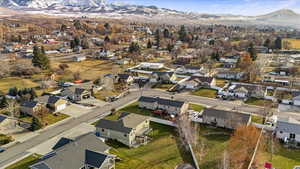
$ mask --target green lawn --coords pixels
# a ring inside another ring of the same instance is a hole
[[[216,82],[216,86],[221,87],[222,88],[226,85],[227,81],[222,79],[217,79]]]
[[[165,90],[167,90],[173,87],[175,85],[173,84],[158,84],[153,87],[153,88]]]
[[[0,135],[0,146],[3,145],[4,145],[12,141],[13,141],[12,137],[1,134]]]
[[[250,98],[246,101],[245,102],[246,104],[258,106],[263,106],[273,104],[273,102],[269,100],[261,99],[254,98]]]
[[[216,98],[218,91],[213,89],[199,89],[197,90],[192,92],[193,95],[205,97],[212,98]]]
[[[69,115],[64,114],[60,113],[56,115],[52,114],[53,113],[48,113],[43,119],[45,123],[48,126],[60,121],[65,119],[69,117]],[[30,116],[24,116],[19,119],[25,122],[31,123],[33,118]]]
[[[256,115],[252,115],[251,117],[251,121],[255,123],[262,124],[263,124],[263,117],[261,116]]]
[[[31,155],[22,160],[17,162],[13,164],[8,167],[4,168],[7,169],[29,169],[29,165],[30,166],[36,163],[37,161],[38,163],[38,161],[41,156],[42,155],[34,154],[32,155]]]
[[[136,102],[126,107],[119,110],[118,112],[125,112],[138,114],[148,116],[152,116],[153,114],[151,110],[143,109],[139,108],[138,103],[139,102]]]
[[[271,155],[272,154],[268,153],[265,154],[266,160],[272,163],[274,168],[279,169],[293,169],[295,165],[300,166],[300,150],[290,149],[288,149],[279,144],[278,144],[275,149],[275,152],[273,156],[273,160],[271,162]]]
[[[204,108],[205,110],[205,107],[197,104],[189,104],[189,109],[199,112],[201,112]]]
[[[153,131],[148,135],[154,139],[146,145],[135,148],[130,149],[122,145],[118,144],[108,144],[113,147],[110,152],[118,156],[122,160],[116,163],[116,169],[126,169],[130,168],[139,169],[173,169],[179,164],[186,162],[190,162],[191,160],[190,156],[185,153],[179,148],[178,143],[176,139],[175,132],[174,128],[167,126],[162,125],[155,123],[150,123]]]
[[[224,151],[226,148],[230,138],[231,131],[225,129],[217,128],[211,128],[207,126],[201,125],[200,128],[200,141],[205,145],[204,150],[203,158],[199,161],[200,168],[207,169],[215,169],[219,167],[219,164],[222,160]],[[215,133],[211,135],[206,135],[209,133]],[[215,134],[218,133],[220,134]]]

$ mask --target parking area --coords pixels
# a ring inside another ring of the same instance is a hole
[[[71,116],[69,117],[79,117],[89,112],[90,110],[89,108],[79,105],[73,104],[69,106],[67,106],[63,111],[62,109],[61,113]]]
[[[105,102],[97,99],[91,98],[87,99],[85,99],[81,101],[77,102],[80,104],[85,105],[93,105],[97,107],[102,107],[108,103]]]

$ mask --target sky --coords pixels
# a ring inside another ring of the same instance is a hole
[[[243,15],[252,16],[266,14],[277,10],[284,9],[291,9],[300,14],[300,0],[111,0],[109,1],[122,2],[131,4],[148,5],[154,5],[160,7],[168,8],[183,11],[187,11],[203,13],[214,14],[226,14]]]

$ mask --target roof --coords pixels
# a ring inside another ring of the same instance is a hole
[[[281,118],[279,119],[278,119],[276,127],[276,131],[280,131],[288,133],[294,133],[300,135],[300,121],[294,120],[296,119],[289,118],[285,119]]]
[[[202,67],[194,66],[186,66],[183,68],[191,70],[200,70],[201,68]]]
[[[215,79],[212,77],[198,76],[193,76],[189,79],[192,80],[196,80],[202,83],[210,83],[208,84],[213,83],[211,82]]]
[[[131,75],[125,74],[118,74],[118,77],[121,79],[128,79],[130,76]]]
[[[52,150],[55,150],[59,148],[64,146],[65,145],[70,143],[74,141],[74,140],[67,138],[62,137],[53,147]]]
[[[36,101],[25,101],[27,102],[23,102],[21,105],[21,106],[31,108],[33,108],[38,105],[38,102]]]
[[[161,105],[166,105],[174,107],[181,107],[185,104],[183,103],[185,102],[172,100],[168,99],[165,99],[157,97],[149,97],[143,96],[141,97],[140,97],[138,101],[141,102],[145,102],[152,103],[156,102]]]
[[[212,117],[224,119],[234,120],[236,123],[235,125],[237,125],[237,123],[246,124],[248,124],[249,121],[251,117],[251,115],[249,114],[242,113],[230,111],[221,110],[209,108],[203,111],[203,117]]]
[[[96,152],[88,150],[85,150],[85,164],[86,164],[92,167],[96,168],[100,168],[101,166],[104,162],[108,156],[108,155],[101,153]]]
[[[155,74],[159,76],[163,76],[167,75],[171,77],[174,73],[175,72],[153,72],[152,75],[156,75]]]
[[[7,119],[7,117],[3,115],[0,114],[0,123]]]
[[[82,88],[75,88],[75,92],[73,93],[80,95],[87,90],[84,89]]]
[[[149,117],[136,114],[132,113],[122,113],[119,120],[115,121],[102,119],[96,125],[96,127],[101,128],[118,131],[121,132],[125,133],[129,133],[140,124],[149,119]]]
[[[41,103],[50,104],[55,104],[56,102],[60,100],[60,98],[56,96],[51,96],[45,95],[47,96],[43,96],[39,97],[36,99],[35,100]]]
[[[35,164],[30,168],[37,169],[78,169],[85,165],[86,159],[86,150],[89,150],[94,152],[103,153],[108,151],[110,147],[108,146],[92,133],[87,134],[79,137],[74,140],[74,141],[67,144],[57,149],[53,152],[51,154],[49,157],[45,157],[41,162]],[[89,155],[89,158],[94,157]],[[46,166],[49,168],[42,168]],[[95,160],[93,159],[89,159],[89,161],[91,160]]]

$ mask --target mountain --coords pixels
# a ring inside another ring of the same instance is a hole
[[[0,0],[0,7],[10,8],[19,11],[25,11],[28,13],[40,13],[52,15],[78,17],[82,16],[95,17],[124,18],[134,20],[141,20],[147,22],[163,22],[179,24],[188,24],[199,23],[199,21],[204,24],[216,24],[214,23],[222,24],[241,25],[252,24],[269,25],[288,26],[292,26],[300,28],[300,15],[291,10],[285,9],[277,11],[264,15],[254,17],[237,15],[223,15],[203,14],[187,12],[183,12],[175,10],[163,8],[159,8],[155,6],[150,6],[134,5],[122,3],[109,3],[104,0]]]

